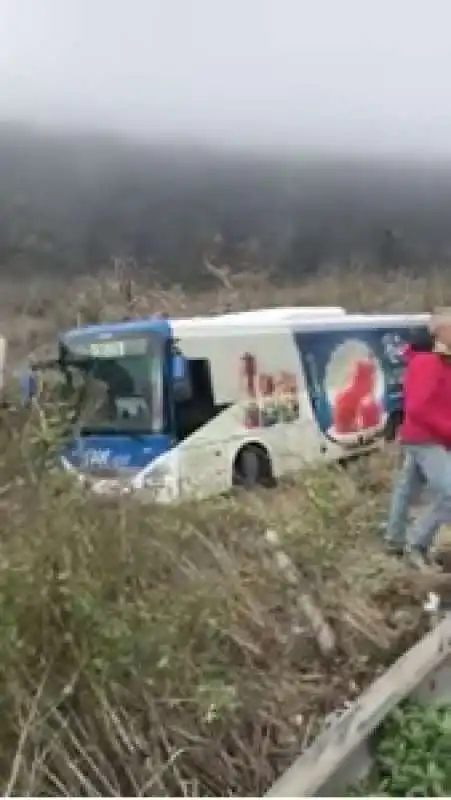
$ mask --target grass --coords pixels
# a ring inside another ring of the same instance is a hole
[[[48,447],[37,411],[16,414],[3,409],[0,421],[0,678],[0,791],[7,795],[165,795],[208,796],[261,795],[323,725],[324,717],[351,699],[422,633],[427,624],[422,611],[425,579],[383,553],[376,528],[387,507],[394,453],[375,454],[344,469],[337,467],[306,472],[272,490],[217,498],[201,504],[165,507],[87,497],[63,475],[48,467]],[[71,304],[60,299],[55,312],[49,299],[44,316],[36,299],[24,313],[32,339],[10,326],[11,351],[19,357],[24,348],[45,344],[58,325],[73,324],[75,315],[110,318],[125,311],[118,276],[106,277],[100,283],[71,287]],[[251,277],[237,282],[245,306],[252,295],[255,305],[299,302],[344,303],[343,285],[327,275],[319,285],[296,286],[286,300],[282,289],[268,289]],[[182,313],[225,307],[230,285],[191,300],[179,290],[167,294],[154,286],[140,292],[132,313],[178,307]],[[332,648],[324,655],[299,598],[308,596],[333,637]],[[347,305],[359,304],[357,281],[353,281]],[[426,305],[419,295],[404,304],[421,311]],[[398,297],[403,278],[383,292]],[[275,531],[286,558],[283,562],[274,545]],[[287,557],[296,576],[287,576]]]
[[[3,443],[0,563],[0,695],[2,706],[0,773],[3,792],[21,794],[108,794],[121,795],[164,794],[211,795],[260,794],[295,755],[300,741],[309,742],[326,714],[356,695],[378,671],[417,636],[423,625],[420,600],[424,592],[413,573],[382,554],[373,526],[381,500],[357,473],[344,476],[334,470],[314,472],[277,490],[172,508],[90,502],[60,476],[30,477],[26,461],[20,462],[16,440]],[[299,613],[298,594],[284,576],[264,535],[269,526],[278,530],[283,547],[337,638],[335,649],[327,658],[321,655],[305,618]],[[366,466],[371,475],[386,474],[379,458]]]

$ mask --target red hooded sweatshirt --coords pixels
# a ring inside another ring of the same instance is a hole
[[[409,349],[404,354],[407,364],[404,376],[404,418],[399,431],[399,439],[406,444],[437,444],[451,450],[451,361],[433,352],[414,352]]]

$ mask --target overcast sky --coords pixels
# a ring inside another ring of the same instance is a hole
[[[280,147],[408,151],[451,154],[451,0],[0,0],[0,116],[6,119],[108,127],[148,136],[181,135],[211,141]]]

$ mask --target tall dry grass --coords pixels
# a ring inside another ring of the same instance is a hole
[[[90,498],[52,467],[52,441],[36,409],[14,412],[2,409],[0,421],[0,687],[0,789],[4,795],[156,795],[260,795],[318,729],[326,715],[353,697],[423,630],[424,580],[382,553],[377,528],[385,510],[392,466],[392,454],[374,455],[344,471],[337,467],[307,472],[271,491],[242,494],[170,508]],[[169,293],[154,285],[128,288],[118,273],[94,281],[88,278],[55,296],[38,295],[6,326],[16,353],[48,342],[57,328],[73,324],[79,314],[84,321],[164,311],[179,314],[283,303],[343,304],[350,308],[407,308],[419,310],[446,299],[443,283],[418,280],[406,298],[407,283],[401,275],[389,285],[371,278],[349,279],[346,292],[342,281],[328,274],[316,283],[281,290],[248,276],[194,298],[177,289]],[[306,594],[315,605],[333,636],[332,648],[324,655],[299,599]],[[274,530],[297,579],[288,579],[274,548]]]
[[[315,278],[284,286],[272,282],[266,273],[248,272],[232,275],[218,269],[212,277],[212,288],[198,293],[188,291],[176,284],[169,290],[162,287],[156,275],[138,270],[132,266],[117,263],[114,267],[96,275],[71,279],[60,279],[56,276],[40,278],[25,287],[11,280],[3,280],[0,301],[2,328],[8,335],[15,354],[22,356],[38,346],[52,341],[56,331],[81,323],[137,317],[159,313],[180,316],[284,305],[341,305],[352,311],[426,311],[450,301],[449,278],[446,270],[431,268],[424,276],[414,277],[402,271],[383,276],[356,269],[331,269]]]

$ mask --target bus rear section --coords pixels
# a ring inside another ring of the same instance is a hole
[[[378,444],[385,438],[393,438],[397,427],[402,418],[402,378],[405,367],[404,353],[406,346],[419,338],[427,339],[427,315],[373,316],[366,319],[349,317],[347,326],[338,326],[320,331],[299,331],[295,335],[306,379],[311,406],[318,427],[329,444],[339,445],[345,455],[360,448]]]
[[[170,456],[176,470],[180,495],[203,497],[226,491],[235,484],[249,488],[258,484],[269,485],[281,477],[322,461],[338,460],[381,445],[388,428],[402,410],[402,377],[404,366],[402,355],[406,345],[427,327],[427,315],[342,315],[328,318],[306,317],[295,322],[258,320],[217,321],[212,325],[205,319],[178,325],[174,321],[174,336],[178,348],[185,361],[188,379],[178,388],[184,390],[174,395],[174,438],[176,444]],[[151,464],[134,479],[135,485],[145,486],[147,474],[151,483],[153,469]]]

